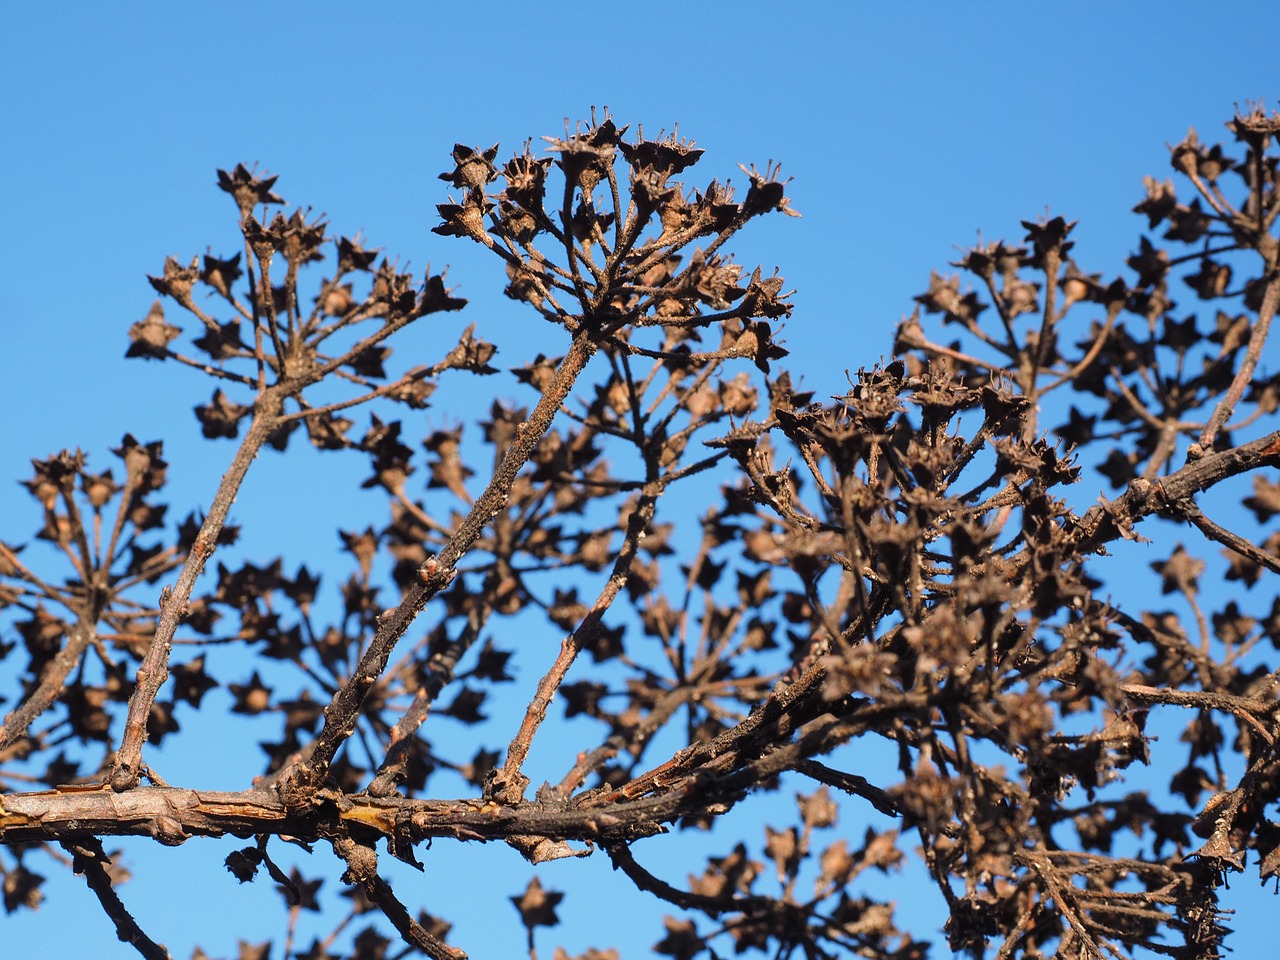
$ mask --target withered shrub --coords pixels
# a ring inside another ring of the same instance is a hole
[[[229,834],[253,840],[226,860],[241,882],[265,870],[289,902],[287,956],[322,958],[354,916],[374,917],[350,947],[359,960],[388,956],[393,934],[431,957],[464,957],[449,928],[379,873],[379,852],[417,866],[431,838],[507,842],[532,862],[604,855],[641,890],[679,908],[655,934],[659,955],[925,957],[929,930],[904,931],[872,878],[919,853],[947,906],[946,946],[973,957],[1219,956],[1226,935],[1217,892],[1229,872],[1280,877],[1277,652],[1279,648],[1280,370],[1264,352],[1279,296],[1276,117],[1255,109],[1230,121],[1237,152],[1186,138],[1171,154],[1181,184],[1146,178],[1147,229],[1123,276],[1089,273],[1072,258],[1071,222],[1025,222],[1025,240],[969,249],[898,327],[893,361],[853,375],[843,396],[816,397],[780,365],[779,323],[793,313],[783,279],[735,264],[727,243],[754,218],[792,211],[777,168],[745,168],[747,189],[684,182],[703,152],[675,136],[630,138],[606,116],[498,164],[498,150],[456,146],[437,233],[481,244],[506,266],[507,292],[558,329],[563,355],[532,357],[494,388],[495,348],[473,330],[407,369],[391,361],[399,331],[464,306],[436,275],[417,280],[384,256],[301,211],[284,215],[273,177],[239,166],[217,176],[238,209],[241,251],[168,261],[151,283],[162,298],[129,331],[128,356],[183,364],[214,383],[195,413],[204,436],[239,444],[210,501],[176,523],[161,500],[167,473],[161,443],[124,436],[109,470],[77,449],[35,460],[29,490],[51,553],[0,542],[0,588],[10,709],[0,739],[0,869],[8,912],[39,903],[43,854],[82,873],[124,939],[149,958],[168,955],[125,910],[101,837],[150,836],[164,845]],[[367,487],[386,495],[386,524],[340,534],[352,570],[319,574],[281,559],[209,564],[238,535],[228,511],[257,454],[306,441],[320,450],[368,458]],[[269,738],[259,778],[214,792],[168,784],[144,759],[145,744],[168,743],[220,685]],[[806,779],[794,823],[767,826],[762,844],[733,837],[688,880],[652,873],[632,851],[635,840],[709,825],[756,794]],[[284,841],[330,846],[354,895],[352,911],[308,948],[292,943],[295,919],[334,873],[317,854],[312,878],[271,859]],[[1145,537],[1169,608],[1149,608],[1103,580],[1107,550]],[[450,428],[420,413],[456,384],[495,398],[482,418]],[[534,956],[535,928],[555,926],[561,894],[534,878],[513,900]],[[498,702],[518,671],[539,678],[523,712]],[[560,776],[531,792],[526,762],[535,741]],[[889,742],[898,762],[879,769],[859,761],[866,741]],[[873,824],[860,837],[823,833],[853,811]],[[1154,710],[1186,730],[1156,742],[1144,730]]]

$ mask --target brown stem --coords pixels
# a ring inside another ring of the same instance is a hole
[[[271,338],[279,370],[283,371],[286,358],[285,352],[278,325],[274,299],[274,293],[270,276],[270,263],[273,255],[269,252],[258,257],[260,280],[260,302],[265,309],[269,334]]]
[[[583,333],[576,338],[528,419],[520,427],[488,485],[438,555],[427,560],[419,570],[419,581],[409,588],[397,607],[378,618],[376,634],[361,657],[350,681],[340,688],[324,711],[324,723],[319,733],[295,763],[281,772],[280,786],[291,804],[309,804],[315,789],[323,782],[335,754],[355,729],[355,721],[367,695],[385,669],[393,648],[425,605],[452,582],[457,563],[506,504],[517,475],[551,425],[556,414],[597,346]]]
[[[400,797],[379,798],[325,791],[326,803],[305,811],[289,810],[275,792],[259,789],[236,792],[205,791],[176,787],[144,786],[122,793],[91,787],[0,795],[0,843],[80,840],[97,836],[146,836],[173,847],[194,837],[251,836],[286,836],[307,842],[344,834],[349,828],[369,831],[410,846],[437,837],[488,840],[533,835],[598,842],[634,840],[664,832],[662,825],[698,807],[698,798],[671,794],[612,803],[594,802],[572,810],[561,804],[528,803],[517,807],[504,807],[472,798],[456,800],[417,800]]]
[[[1266,466],[1280,466],[1280,430],[1258,439],[1220,452],[1200,456],[1168,476],[1154,483],[1139,478],[1131,482],[1123,495],[1116,499],[1091,507],[1080,520],[1079,529],[1082,534],[1079,546],[1082,555],[1091,554],[1106,543],[1121,538],[1133,536],[1132,525],[1151,515],[1207,489],[1228,478]]]
[[[125,907],[113,889],[112,882],[106,868],[111,862],[105,853],[100,840],[94,837],[76,841],[64,841],[60,844],[73,858],[73,869],[78,874],[83,874],[89,887],[96,896],[110,919],[114,922],[118,939],[133,946],[146,960],[171,960],[168,950],[148,937]]]
[[[255,387],[255,381],[251,378],[225,370],[203,361],[190,358],[167,349],[164,354],[165,359],[171,359],[199,371],[207,376],[250,387]],[[234,355],[240,357],[251,357],[248,352],[237,351]]]
[[[1077,955],[1102,960],[1104,955],[1091,934],[1085,927],[1081,915],[1076,908],[1077,904],[1076,898],[1068,894],[1049,858],[1036,851],[1015,854],[1017,860],[1028,865],[1043,883],[1057,910],[1067,922],[1071,931],[1082,941]]]
[[[1042,318],[1035,350],[1031,351],[1024,348],[1020,351],[1018,372],[1023,394],[1029,402],[1023,424],[1023,442],[1030,443],[1035,440],[1038,429],[1039,398],[1043,392],[1038,378],[1050,359],[1049,351],[1053,332],[1059,318],[1056,313],[1056,301],[1058,274],[1061,264],[1061,254],[1055,249],[1047,252],[1044,257],[1045,292]]]
[[[615,868],[622,871],[640,890],[650,893],[665,901],[682,908],[700,910],[714,917],[726,912],[745,912],[753,907],[766,909],[771,903],[770,899],[759,896],[736,896],[732,895],[714,896],[697,894],[674,887],[653,875],[636,861],[629,847],[622,845],[608,845],[606,851]]]
[[[1246,388],[1250,382],[1268,336],[1270,326],[1280,302],[1280,273],[1275,272],[1274,257],[1266,266],[1271,273],[1256,322],[1253,327],[1245,356],[1228,390],[1214,410],[1199,439],[1200,450],[1210,450],[1219,429],[1230,419]]]
[[[130,699],[124,732],[110,778],[111,787],[119,792],[137,786],[142,766],[141,753],[151,708],[161,687],[168,677],[168,664],[172,644],[178,625],[185,614],[195,583],[215,548],[229,512],[249,467],[261,448],[278,424],[280,401],[275,393],[269,391],[260,397],[251,426],[220,484],[173,589],[163,591],[159,619],[155,633],[136,675],[136,685]]]
[[[556,659],[540,681],[519,728],[511,742],[500,780],[501,787],[493,798],[510,803],[518,803],[529,780],[520,771],[535,736],[558,689],[584,643],[590,642],[600,629],[603,615],[626,584],[632,563],[639,551],[639,546],[655,512],[657,493],[645,493],[631,514],[623,544],[615,561],[611,575],[578,629],[564,639]]]
[[[487,620],[489,607],[483,614],[477,613],[470,618],[461,636],[444,651],[433,656],[429,662],[429,676],[418,690],[411,705],[391,730],[387,752],[368,788],[369,795],[377,797],[391,796],[405,773],[412,736],[426,718],[431,707],[444,687],[453,680],[457,664],[478,638],[483,623]]]
[[[1120,689],[1133,701],[1146,704],[1165,704],[1215,710],[1232,714],[1252,727],[1268,745],[1274,746],[1274,737],[1263,727],[1263,722],[1271,722],[1275,711],[1275,703],[1207,690],[1178,690],[1139,684],[1124,684]]]
[[[639,724],[635,727],[627,730],[625,734],[613,733],[600,745],[579,755],[574,765],[557,786],[557,792],[563,796],[567,796],[584,783],[589,774],[598,770],[609,760],[625,749],[637,761],[654,736],[668,721],[675,712],[691,698],[690,688],[678,686],[662,695]]]
[[[795,765],[796,771],[849,794],[861,797],[866,800],[878,811],[888,816],[899,817],[901,812],[893,797],[861,776],[833,769],[812,759],[805,759]]]
[[[326,415],[362,404],[438,374],[442,370],[452,366],[447,361],[433,367],[407,373],[397,380],[383,385],[359,396],[347,400],[331,403],[320,407],[306,408],[284,415],[281,419],[282,423]]]
[[[95,637],[94,624],[82,617],[69,632],[67,642],[43,670],[38,685],[21,705],[7,715],[0,730],[0,749],[7,747],[27,732],[31,723],[53,704],[61,695],[65,681]]]
[[[17,554],[6,544],[0,541],[0,559],[11,568],[11,572],[5,575],[14,577],[28,584],[45,597],[54,600],[66,606],[68,594],[63,590],[43,580],[21,562]]]
[[[1049,385],[1043,389],[1043,393],[1051,392],[1067,382],[1074,382],[1084,370],[1090,366],[1107,344],[1116,320],[1121,310],[1122,303],[1109,304],[1107,310],[1107,317],[1103,326],[1093,338],[1092,344],[1081,359]]]
[[[1259,548],[1248,540],[1239,536],[1215,523],[1205,516],[1195,503],[1188,501],[1174,505],[1177,511],[1209,538],[1222,544],[1234,552],[1275,573],[1280,573],[1280,560]]]
[[[468,955],[461,949],[450,947],[419,924],[395,895],[391,887],[377,872],[377,854],[373,848],[359,844],[344,835],[331,840],[335,852],[349,865],[343,878],[361,887],[368,898],[379,907],[407,944],[417,948],[434,960],[466,960]]]
[[[109,540],[104,552],[104,567],[109,570],[114,563],[117,548],[131,509],[135,492],[141,479],[140,469],[130,457],[126,462],[127,470],[123,487],[120,492],[119,503]]]

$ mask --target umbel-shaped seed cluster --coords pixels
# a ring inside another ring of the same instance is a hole
[[[538,312],[562,347],[500,371],[498,347],[443,315],[463,307],[438,275],[417,280],[356,237],[329,238],[323,218],[281,211],[274,178],[240,166],[218,178],[237,206],[240,252],[164,263],[156,306],[130,329],[128,355],[180,363],[215,381],[196,413],[204,437],[238,444],[210,499],[174,524],[159,501],[167,472],[161,445],[124,437],[115,469],[92,474],[82,451],[34,460],[37,544],[0,544],[0,674],[9,701],[0,742],[0,866],[6,910],[37,906],[48,869],[82,872],[119,932],[146,957],[168,956],[124,908],[123,869],[100,838],[142,834],[167,845],[231,834],[248,840],[225,861],[240,882],[268,873],[288,906],[287,957],[393,956],[392,935],[433,958],[465,955],[449,924],[492,904],[427,903],[397,863],[432,868],[431,839],[505,842],[531,863],[605,855],[636,899],[667,903],[657,954],[925,958],[932,929],[908,930],[874,876],[919,869],[935,884],[946,946],[967,956],[1129,956],[1139,949],[1208,960],[1229,943],[1218,896],[1227,872],[1280,876],[1280,768],[1276,755],[1280,467],[1280,378],[1264,351],[1278,302],[1275,117],[1256,109],[1231,121],[1243,155],[1187,137],[1171,158],[1195,195],[1181,200],[1172,181],[1146,180],[1146,235],[1121,276],[1092,275],[1074,261],[1071,222],[1027,222],[1022,243],[987,242],[961,255],[958,277],[937,275],[897,331],[894,359],[854,374],[829,398],[779,368],[781,324],[793,311],[781,278],[735,264],[727,243],[757,216],[794,213],[776,165],[743,168],[747,188],[689,179],[703,152],[674,134],[650,141],[603,116],[498,163],[499,149],[456,145],[436,234],[474,241],[502,261],[506,295]],[[384,523],[345,525],[339,496],[332,514],[350,569],[317,571],[295,556],[245,558],[229,515],[247,472],[264,446],[301,458],[288,441],[301,426],[315,448],[367,458],[366,492],[385,501]],[[255,720],[252,741],[226,743],[258,776],[207,792],[164,780],[171,746],[196,729],[235,741],[223,709]],[[511,898],[532,956],[567,898],[542,866]],[[1118,577],[1113,557],[1149,540],[1149,596]],[[720,852],[703,858],[661,833],[708,829]],[[276,957],[272,944],[244,941],[240,957]],[[1203,311],[1174,302],[1185,287]],[[619,957],[605,944],[579,958]],[[339,875],[353,899],[330,897]]]

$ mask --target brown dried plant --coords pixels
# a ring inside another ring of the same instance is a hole
[[[101,837],[253,837],[226,865],[243,882],[264,867],[290,900],[288,956],[324,957],[355,914],[380,914],[350,948],[362,960],[385,955],[390,929],[429,957],[463,957],[444,920],[410,910],[384,878],[377,849],[413,865],[431,838],[507,842],[533,863],[600,852],[640,890],[675,906],[655,951],[684,959],[731,948],[782,957],[923,958],[927,931],[904,931],[871,878],[918,852],[946,904],[949,949],[976,957],[1126,957],[1138,950],[1208,960],[1225,944],[1219,885],[1251,859],[1263,882],[1280,877],[1277,651],[1279,647],[1280,375],[1263,356],[1279,297],[1276,116],[1255,108],[1231,121],[1240,155],[1189,136],[1171,154],[1191,198],[1150,177],[1138,209],[1161,238],[1142,237],[1129,280],[1087,273],[1070,257],[1072,224],[1057,218],[1027,224],[1023,244],[981,243],[955,263],[966,278],[936,276],[896,335],[896,360],[852,376],[845,395],[818,401],[782,370],[777,322],[792,314],[782,279],[736,265],[726,245],[753,218],[792,211],[776,166],[748,169],[744,196],[716,180],[695,190],[682,179],[703,152],[674,135],[648,141],[604,117],[497,164],[498,150],[456,146],[437,233],[474,240],[504,262],[507,292],[560,330],[564,355],[534,358],[513,371],[532,408],[495,398],[478,423],[433,430],[416,450],[404,438],[446,375],[493,375],[495,347],[467,331],[423,365],[388,374],[393,337],[430,314],[462,308],[438,275],[420,281],[304,212],[276,213],[275,179],[240,166],[218,178],[237,205],[244,250],[228,258],[169,259],[152,284],[199,336],[171,322],[160,300],[130,331],[129,355],[181,363],[214,380],[213,398],[195,409],[205,437],[240,439],[208,507],[174,527],[159,500],[167,470],[159,442],[121,441],[122,477],[90,471],[80,450],[37,460],[28,487],[63,566],[28,563],[21,547],[0,542],[0,597],[15,683],[0,739],[0,865],[6,910],[35,906],[43,878],[27,864],[41,850],[63,847],[125,939],[147,957],[169,956],[124,909]],[[265,445],[283,451],[299,426],[319,450],[363,453],[390,512],[385,526],[341,534],[354,570],[327,601],[316,574],[278,559],[201,572],[237,535],[227,515],[245,474]],[[237,712],[283,725],[258,778],[217,792],[166,784],[143,757],[224,684]],[[803,778],[817,783],[755,849],[735,838],[683,885],[640,865],[635,840],[710,825],[754,797]],[[315,909],[320,880],[283,872],[267,850],[283,841],[331,846],[356,897],[352,913],[306,951],[291,944],[298,909]],[[1176,609],[1155,609],[1107,591],[1107,554],[1145,537],[1157,538],[1155,572]],[[564,895],[535,879],[512,900],[533,944]],[[518,664],[540,676],[522,712],[503,711],[498,690]],[[432,733],[432,713],[509,741],[504,752]],[[1113,499],[1069,496],[1087,466],[1120,491]],[[242,684],[211,668],[226,646],[257,666]],[[1155,710],[1187,719],[1179,742],[1144,732]],[[871,818],[861,841],[821,833],[855,814]],[[529,794],[533,746],[560,776]],[[890,743],[896,764],[867,765],[860,743]],[[1183,315],[1171,296],[1185,284],[1204,308]],[[357,440],[348,411],[368,405],[370,426]],[[337,265],[312,288],[308,265],[327,256]]]

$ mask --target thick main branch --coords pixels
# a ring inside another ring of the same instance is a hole
[[[436,837],[482,840],[500,839],[520,835],[537,835],[561,840],[628,841],[664,831],[661,824],[678,816],[688,799],[670,795],[579,809],[533,803],[510,807],[477,800],[414,800],[396,797],[382,799],[323,791],[319,805],[304,811],[290,810],[274,792],[260,789],[237,792],[204,791],[175,787],[142,786],[119,794],[109,789],[51,791],[0,796],[0,843],[70,841],[109,836],[148,836],[167,845],[178,845],[193,837],[285,835],[308,842],[344,832],[392,838],[396,844],[413,843]]]

